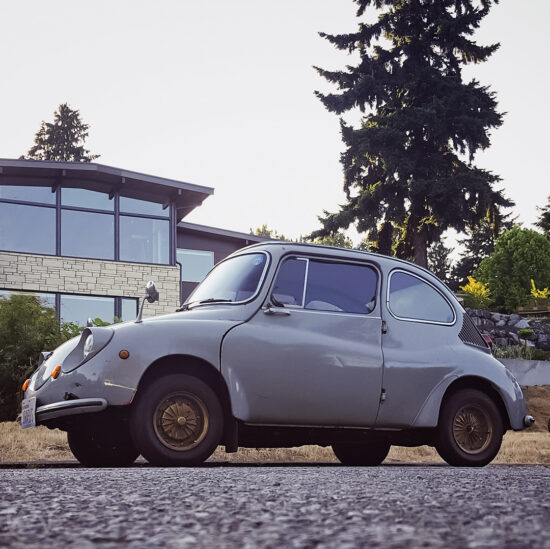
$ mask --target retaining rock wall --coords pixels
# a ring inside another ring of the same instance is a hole
[[[517,314],[513,314],[509,315],[500,313],[496,313],[481,309],[476,309],[466,308],[467,312],[480,331],[485,331],[489,333],[495,344],[503,346],[506,345],[516,345],[520,343],[518,333],[519,329],[531,329],[534,333],[526,342],[527,346],[535,347],[546,351],[550,351],[550,323],[547,323],[528,319]],[[524,340],[520,341],[523,345]]]

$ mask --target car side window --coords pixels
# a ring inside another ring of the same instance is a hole
[[[447,324],[452,324],[455,318],[454,311],[448,301],[433,287],[418,277],[401,271],[396,271],[390,274],[389,297],[389,308],[392,314],[400,319],[424,321]]]
[[[274,299],[283,306],[303,308],[309,310],[329,311],[365,314],[372,312],[376,303],[377,275],[375,270],[368,266],[330,261],[326,261],[303,258],[292,258],[284,261],[278,273],[273,292]]]

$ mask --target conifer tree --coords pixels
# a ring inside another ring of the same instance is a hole
[[[543,233],[546,237],[550,239],[550,195],[548,198],[548,204],[544,207],[536,207],[541,212],[536,223],[535,221],[535,226],[539,228]]]
[[[495,94],[475,80],[463,82],[462,69],[465,64],[483,62],[498,48],[498,44],[479,46],[470,38],[496,0],[352,0],[358,5],[357,16],[363,19],[366,8],[372,7],[383,10],[375,23],[360,22],[356,33],[338,35],[320,34],[339,49],[360,55],[359,62],[340,71],[316,70],[339,89],[337,93],[316,93],[327,109],[339,115],[358,108],[363,112],[360,127],[353,127],[341,119],[341,132],[346,149],[341,158],[347,201],[337,213],[324,212],[321,229],[310,234],[312,238],[331,234],[354,223],[360,233],[376,230],[381,223],[388,222],[401,231],[396,251],[400,257],[411,258],[425,267],[427,263],[427,247],[449,227],[461,232],[486,216],[495,217],[499,207],[512,205],[494,185],[500,180],[498,176],[473,165],[475,153],[490,146],[489,131],[502,125],[502,114],[498,112]]]
[[[41,125],[35,136],[35,144],[27,153],[26,158],[41,160],[69,161],[78,162],[91,162],[100,156],[91,154],[89,150],[84,148],[84,143],[88,135],[89,124],[82,123],[79,110],[73,110],[66,102],[64,104],[59,105],[58,110],[54,112],[54,123],[42,121]]]

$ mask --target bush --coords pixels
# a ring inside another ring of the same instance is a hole
[[[463,298],[464,306],[477,309],[487,309],[491,304],[493,300],[487,287],[481,282],[477,281],[472,277],[468,275],[468,284],[459,288],[464,292]]]
[[[44,306],[37,297],[26,295],[13,294],[9,299],[0,299],[0,421],[14,420],[17,414],[22,382],[36,369],[40,352],[53,349],[77,333],[78,329],[75,325],[65,324],[61,328],[54,308]]]
[[[484,259],[475,274],[476,278],[488,286],[497,309],[506,312],[513,312],[520,306],[528,304],[532,298],[531,294],[532,282],[538,287],[550,287],[550,241],[536,231],[516,227],[502,234],[496,241],[493,253],[488,257]]]
[[[495,345],[493,349],[493,354],[496,358],[509,359],[519,359],[530,360],[545,361],[549,360],[548,353],[541,349],[537,349],[533,347],[527,347],[523,345],[519,345],[501,346]]]

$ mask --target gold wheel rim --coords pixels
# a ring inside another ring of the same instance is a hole
[[[466,453],[473,455],[483,452],[489,445],[492,439],[493,432],[492,423],[487,413],[480,407],[473,405],[467,405],[458,410],[453,422],[453,435],[456,442],[460,449]]]
[[[207,435],[209,424],[209,417],[207,409],[203,402],[195,395],[184,392],[179,392],[170,395],[161,401],[157,406],[154,413],[153,421],[155,433],[162,444],[172,450],[183,452],[188,451],[200,444]]]

